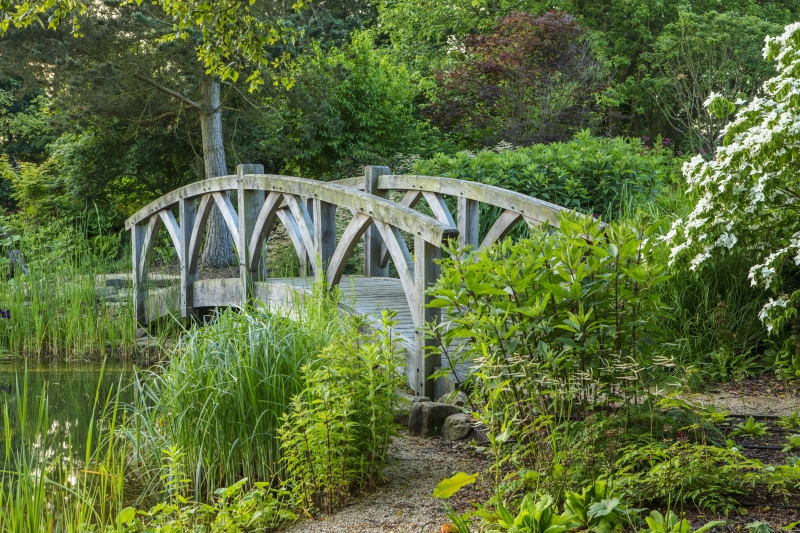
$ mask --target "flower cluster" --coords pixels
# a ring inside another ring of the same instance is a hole
[[[750,280],[754,286],[777,289],[781,265],[789,261],[800,264],[800,131],[800,22],[786,26],[783,35],[766,39],[764,57],[776,63],[778,75],[765,82],[762,96],[753,98],[749,103],[743,101],[731,102],[716,94],[710,95],[705,104],[711,114],[730,113],[740,105],[737,117],[722,130],[721,145],[711,161],[698,154],[684,165],[683,172],[690,188],[699,198],[694,209],[685,220],[676,220],[665,239],[671,243],[670,263],[684,265],[695,270],[715,255],[723,254],[737,246],[743,246],[751,251],[754,262],[750,271]],[[795,312],[800,296],[800,290],[790,295],[783,295],[765,305],[760,315],[770,331],[790,313]]]

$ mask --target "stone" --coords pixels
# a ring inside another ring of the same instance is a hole
[[[398,399],[394,409],[394,419],[395,423],[405,426],[408,425],[412,405],[419,402],[429,402],[430,398],[417,396],[411,394],[397,393]]]
[[[447,417],[461,412],[461,409],[455,406],[427,401],[412,403],[408,424],[409,434],[424,437],[431,437],[437,435],[441,430]]]
[[[463,407],[468,405],[469,401],[468,397],[464,392],[460,391],[454,391],[440,397],[437,401],[445,404],[454,405],[458,407]]]
[[[472,431],[472,424],[469,415],[462,413],[457,413],[446,418],[442,429],[442,436],[445,441],[454,441],[463,439],[469,436]]]

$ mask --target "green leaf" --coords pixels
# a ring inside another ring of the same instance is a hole
[[[123,526],[129,524],[135,517],[136,513],[136,509],[132,507],[126,507],[121,511],[117,517],[117,522],[118,526]]]
[[[460,472],[455,475],[440,482],[433,491],[433,497],[437,498],[446,499],[453,495],[465,486],[474,483],[478,476],[478,474],[469,475],[463,472]]]

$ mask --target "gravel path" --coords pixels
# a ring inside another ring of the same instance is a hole
[[[440,481],[461,471],[471,474],[478,472],[483,473],[476,484],[465,488],[447,502],[461,513],[471,507],[473,503],[482,502],[488,498],[485,475],[489,462],[485,456],[470,451],[464,443],[446,443],[439,438],[425,439],[409,436],[404,432],[395,439],[390,449],[390,460],[386,469],[387,481],[375,490],[357,498],[335,514],[315,520],[309,519],[295,524],[286,529],[286,533],[359,533],[364,532],[431,533],[439,530],[446,521],[443,502],[431,496],[433,489]]]

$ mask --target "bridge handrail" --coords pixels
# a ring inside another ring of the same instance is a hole
[[[395,226],[401,230],[423,238],[426,242],[438,245],[446,238],[456,235],[456,230],[446,224],[400,204],[346,186],[303,178],[265,174],[247,174],[242,177],[245,189],[283,192],[294,195],[318,199],[322,201],[368,214],[370,217]],[[176,207],[181,199],[198,198],[210,193],[232,191],[238,190],[239,177],[234,175],[209,179],[189,184],[164,195],[139,210],[125,221],[126,230],[159,212]]]
[[[520,193],[495,186],[473,181],[434,176],[418,175],[383,175],[378,178],[377,189],[382,190],[414,190],[425,191],[457,197],[461,197],[471,200],[495,206],[505,210],[516,212],[526,219],[542,223],[546,222],[555,227],[559,227],[559,218],[562,213],[572,211],[567,208]]]

